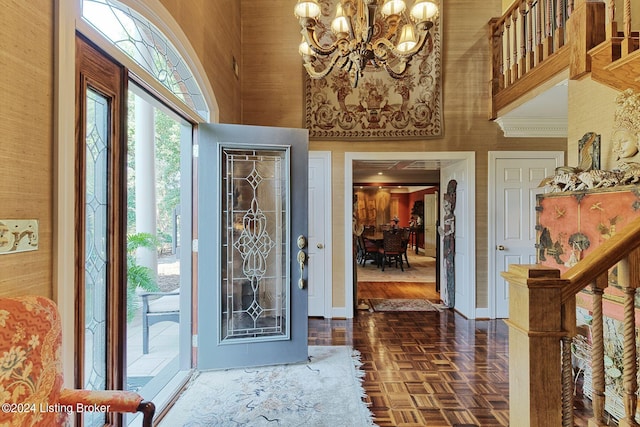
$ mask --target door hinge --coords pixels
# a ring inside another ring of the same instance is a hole
[[[193,145],[193,156],[194,158],[198,158],[199,156],[199,146],[200,145],[197,144]]]
[[[197,253],[198,251],[198,239],[193,239],[192,242],[192,252]]]
[[[197,348],[198,346],[198,335],[196,334],[192,336],[192,346],[193,348]]]

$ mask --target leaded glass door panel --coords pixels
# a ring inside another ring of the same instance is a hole
[[[251,366],[301,361],[307,358],[307,320],[306,261],[307,248],[298,246],[299,236],[307,236],[307,209],[308,135],[306,130],[232,125],[199,125],[198,187],[198,369],[210,369]]]

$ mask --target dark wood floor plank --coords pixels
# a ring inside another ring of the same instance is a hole
[[[496,427],[509,425],[508,342],[508,328],[503,320],[469,320],[451,310],[439,312],[372,312],[360,309],[354,319],[309,319],[309,345],[350,345],[360,352],[365,374],[363,384],[366,393],[365,402],[369,404],[377,425],[381,427],[400,426],[426,426],[430,427],[477,426]],[[381,298],[423,298],[438,302],[439,298],[434,284],[399,284],[385,287],[374,283],[358,287],[358,299]],[[575,426],[586,426],[591,413],[590,400],[581,398],[576,399]],[[406,286],[410,291],[405,295],[402,290]]]

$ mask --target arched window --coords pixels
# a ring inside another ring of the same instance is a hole
[[[82,19],[103,35],[115,46],[151,75],[157,81],[166,88],[186,105],[207,120],[209,117],[209,110],[202,91],[188,65],[171,41],[154,24],[134,10],[115,0],[82,0]]]

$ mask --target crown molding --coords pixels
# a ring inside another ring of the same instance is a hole
[[[499,125],[503,132],[505,137],[529,137],[552,138],[566,138],[568,135],[567,117],[502,117],[495,120]]]

